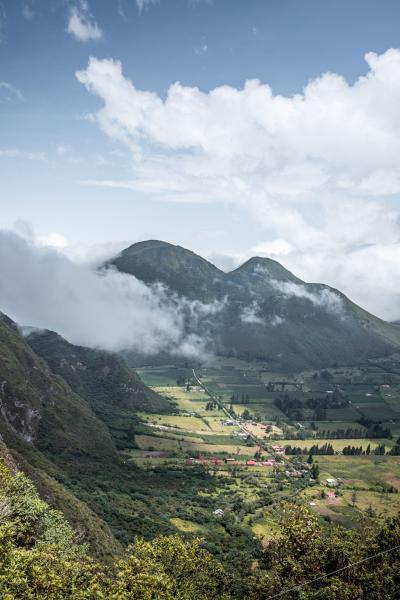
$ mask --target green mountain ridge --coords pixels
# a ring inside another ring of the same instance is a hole
[[[37,355],[44,359],[52,371],[63,378],[75,393],[85,399],[94,411],[104,404],[116,406],[136,411],[162,412],[170,407],[167,400],[144,385],[135,372],[130,369],[121,357],[110,352],[73,345],[56,333],[51,331],[34,331],[26,337],[27,342]]]
[[[365,359],[390,354],[400,347],[400,333],[399,328],[372,315],[356,305],[339,291],[324,284],[306,283],[271,258],[254,257],[227,274],[191,251],[165,242],[153,240],[134,244],[103,266],[116,268],[121,272],[133,275],[147,284],[161,283],[172,293],[188,300],[206,303],[220,302],[219,310],[205,316],[197,323],[188,315],[187,330],[204,337],[209,343],[208,348],[212,353],[252,360],[257,359],[265,361],[273,367],[290,371],[340,364],[353,364],[355,360]]]
[[[120,444],[129,446],[131,440],[116,436],[122,423],[129,434],[129,424],[137,421],[135,414],[138,410],[163,411],[168,405],[167,401],[147,388],[121,358],[110,353],[73,346],[53,332],[36,332],[24,337],[12,320],[0,313],[0,457],[6,458],[7,463],[21,469],[32,479],[42,498],[60,510],[79,533],[81,540],[90,544],[91,553],[107,561],[121,552],[122,545],[108,525],[98,502],[88,502],[86,486],[95,486],[100,490],[106,485],[111,498],[117,502],[118,498],[113,492],[110,480],[120,487],[120,481],[130,477],[134,483],[135,470],[125,468],[115,446]]]

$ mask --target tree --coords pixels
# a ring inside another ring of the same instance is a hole
[[[370,503],[370,505],[368,507],[366,512],[368,517],[371,518],[373,518],[375,516],[375,512],[372,507]]]
[[[318,463],[314,463],[312,466],[311,471],[311,477],[316,480],[318,480],[320,471]]]
[[[400,570],[400,550],[396,549],[400,542],[400,516],[386,523],[382,531],[368,535],[363,534],[330,524],[321,525],[315,515],[304,506],[284,505],[280,540],[272,541],[264,551],[261,561],[262,568],[257,573],[256,581],[253,586],[252,600],[263,600],[276,596],[298,600],[353,600],[375,599],[398,600],[398,574]],[[386,552],[372,559],[368,557]]]
[[[150,542],[139,539],[129,548],[127,558],[118,563],[118,569],[117,580],[114,588],[115,598],[127,600],[153,600],[159,598],[163,600],[228,600],[227,587],[228,581],[221,565],[205,550],[201,546],[201,540],[186,541],[176,536],[157,537],[154,541]]]
[[[245,420],[251,420],[251,415],[248,409],[245,409],[242,414],[242,418]]]
[[[5,600],[101,600],[229,600],[228,588],[229,584],[222,565],[205,550],[200,539],[188,541],[176,536],[160,537],[149,543],[139,539],[129,548],[125,557],[112,568],[99,564],[88,556],[86,545],[75,544],[75,533],[61,513],[52,509],[39,498],[33,485],[23,473],[13,475],[0,459],[0,599]]]

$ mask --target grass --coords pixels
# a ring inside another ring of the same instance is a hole
[[[226,444],[215,444],[194,442],[186,440],[181,441],[179,440],[147,435],[135,435],[135,441],[139,449],[147,450],[155,450],[163,452],[178,452],[191,453],[196,455],[201,454],[224,454],[244,456],[253,456],[255,451],[255,447],[250,447],[238,445]]]
[[[171,518],[170,521],[180,532],[187,533],[192,533],[197,534],[205,531],[204,527],[192,521],[186,520],[179,518]]]
[[[236,427],[222,426],[225,416],[218,410],[206,411],[210,398],[206,393],[175,385],[178,371],[168,367],[149,370],[146,382],[157,380],[154,390],[172,400],[177,414],[163,415],[140,415],[146,423],[163,424],[175,429],[136,432],[135,442],[140,450],[131,451],[131,459],[147,468],[147,473],[159,466],[169,470],[174,468],[189,469],[193,473],[202,473],[199,467],[186,465],[185,457],[202,455],[237,458],[241,465],[224,464],[206,469],[216,483],[212,490],[203,489],[198,495],[229,511],[239,501],[241,517],[235,517],[241,528],[249,531],[265,544],[279,534],[279,514],[263,503],[263,494],[269,494],[274,503],[281,498],[293,494],[305,481],[282,475],[275,476],[272,469],[245,466],[245,459],[254,455],[257,446],[246,446],[242,439],[233,436]],[[319,440],[309,437],[305,440],[286,439],[277,443],[307,448],[330,442],[338,455],[313,457],[320,467],[320,483],[301,491],[301,496],[306,502],[315,501],[315,511],[347,527],[359,527],[367,518],[367,509],[371,506],[377,520],[395,513],[400,507],[400,494],[388,493],[391,485],[400,490],[400,462],[396,457],[382,456],[344,456],[340,453],[346,445],[373,449],[382,443],[389,449],[394,442],[387,439],[343,439]],[[303,392],[291,386],[286,389],[289,399],[296,398],[303,402],[303,424],[307,430],[314,420],[318,431],[332,431],[353,429],[363,433],[367,429],[357,422],[364,413],[379,421],[395,419],[400,415],[400,403],[392,399],[400,395],[394,385],[388,391],[390,398],[375,390],[373,380],[379,376],[383,381],[383,374],[364,368],[329,369],[334,381],[324,381],[312,371],[297,375],[297,381],[304,381]],[[286,374],[266,372],[262,364],[250,364],[243,361],[218,359],[196,371],[209,390],[222,399],[229,410],[231,395],[248,395],[248,404],[232,404],[238,416],[246,409],[261,422],[246,426],[262,440],[266,435],[265,425],[280,419],[283,427],[290,433],[297,431],[294,425],[275,405],[276,398],[284,398],[279,388],[274,393],[267,390],[265,382],[294,379]],[[339,408],[328,408],[324,420],[316,421],[306,401],[311,398],[326,397],[326,390],[334,388],[336,383],[342,391],[344,400],[351,403]],[[183,533],[191,534],[200,533],[206,537],[216,524],[214,520],[204,525],[192,515],[183,516],[179,512],[170,516],[170,524]],[[328,476],[340,480],[340,498],[332,502],[320,497],[322,489],[327,489],[324,482]],[[143,451],[151,449],[166,453],[164,457],[143,458]],[[282,472],[305,457],[285,457]],[[400,436],[400,422],[388,423],[394,434],[397,426]],[[354,490],[357,494],[357,502],[354,508],[351,500]],[[282,431],[274,426],[275,433]]]
[[[287,439],[276,442],[284,446],[290,445],[302,448],[311,448],[311,446],[316,445],[320,447],[327,443],[331,444],[336,452],[342,452],[344,447],[349,446],[362,447],[365,451],[369,444],[372,450],[383,443],[388,449],[393,445],[393,441],[385,439],[365,439],[361,438],[351,439],[319,439],[309,438],[311,439],[299,440],[293,440]]]

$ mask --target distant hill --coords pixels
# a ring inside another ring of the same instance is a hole
[[[188,312],[187,327],[207,339],[211,351],[220,354],[267,361],[278,368],[291,370],[352,363],[371,357],[381,356],[392,352],[400,346],[400,329],[372,315],[355,304],[339,291],[325,285],[304,282],[274,260],[262,257],[254,257],[230,273],[225,273],[201,257],[186,249],[165,242],[152,240],[132,245],[106,264],[134,276],[148,284],[161,282],[173,293],[192,301],[215,305],[211,311],[203,310],[202,317],[195,322]]]
[[[26,340],[37,355],[44,359],[52,371],[63,378],[69,385],[73,391],[86,400],[95,412],[102,405],[111,405],[135,411],[155,412],[159,413],[171,408],[168,401],[145,386],[136,373],[129,368],[121,357],[113,353],[88,348],[71,344],[54,331],[34,331],[27,336]]]

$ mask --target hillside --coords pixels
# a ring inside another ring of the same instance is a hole
[[[304,508],[283,506],[282,534],[264,549],[244,575],[227,572],[226,565],[213,557],[203,546],[201,539],[188,540],[180,536],[160,536],[149,542],[139,539],[108,567],[90,557],[86,547],[77,540],[77,534],[63,516],[40,498],[32,482],[0,456],[0,491],[1,510],[0,533],[0,596],[6,600],[70,600],[102,598],[149,600],[154,597],[163,600],[237,600],[245,597],[260,600],[270,597],[286,596],[299,589],[304,600],[316,600],[320,598],[384,598],[391,600],[398,599],[398,587],[400,518],[388,519],[380,530],[357,533],[331,527],[326,531],[315,516]]]
[[[94,414],[83,399],[76,395],[61,378],[53,374],[45,363],[30,348],[12,321],[0,312],[0,456],[15,468],[19,467],[32,478],[43,497],[60,509],[79,532],[82,540],[89,542],[93,553],[107,559],[122,549],[106,523],[63,484],[68,480],[62,465],[78,461],[87,462],[99,461],[103,464],[112,463],[117,457],[115,446],[107,428]]]
[[[34,331],[27,336],[27,341],[36,354],[45,360],[52,372],[62,377],[69,385],[74,392],[84,398],[95,412],[104,405],[113,406],[135,411],[160,412],[169,408],[169,404],[167,400],[144,385],[134,371],[128,368],[123,359],[117,355],[107,352],[73,345],[56,333],[49,331]]]
[[[352,364],[359,360],[389,354],[400,346],[400,332],[398,328],[375,317],[356,305],[340,292],[326,285],[304,282],[274,260],[255,256],[230,273],[225,273],[196,254],[179,246],[157,241],[148,241],[132,245],[105,266],[112,266],[149,284],[161,282],[173,293],[190,300],[205,303],[219,302],[218,310],[202,311],[204,316],[196,320],[188,313],[187,327],[207,340],[209,350],[214,353],[248,359],[259,359],[270,363],[272,367],[288,370],[296,370],[341,364]]]
[[[115,448],[107,428],[98,420],[85,401],[72,391],[65,381],[50,371],[49,367],[37,356],[19,333],[15,324],[2,314],[0,320],[0,392],[1,408],[0,431],[6,443],[16,437],[51,455],[68,454],[78,456],[92,456],[110,458],[115,454]]]

